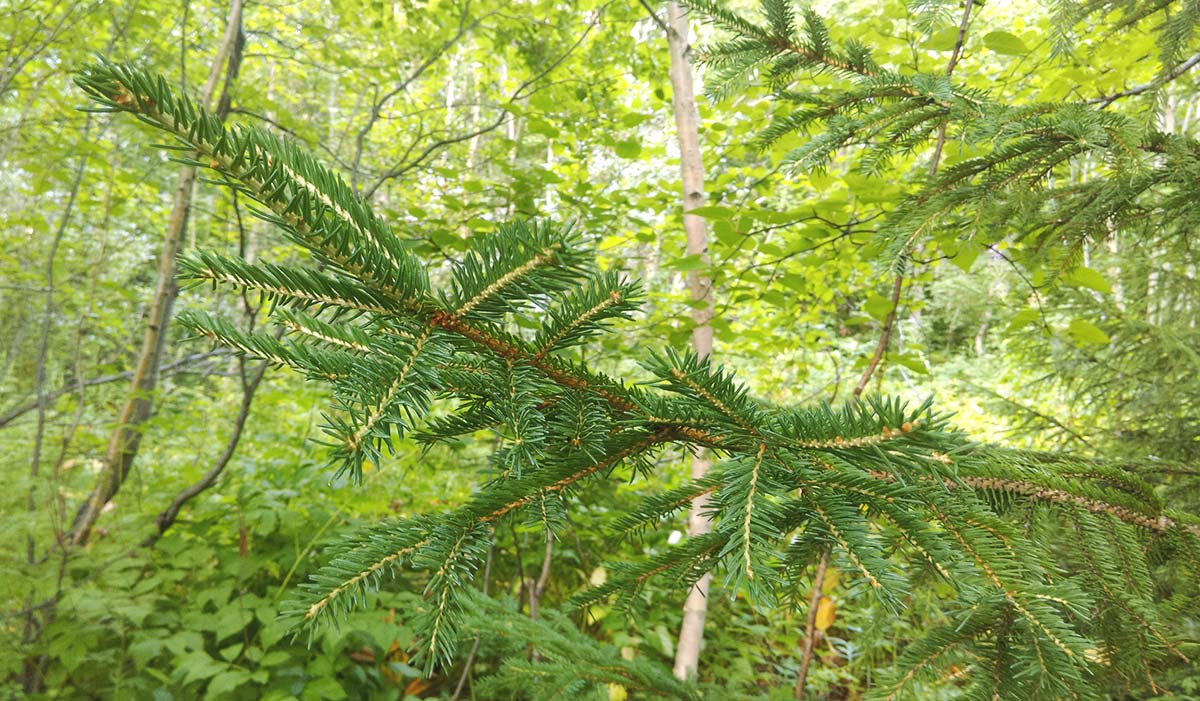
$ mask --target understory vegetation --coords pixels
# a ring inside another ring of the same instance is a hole
[[[4,12],[0,145],[0,447],[5,454],[2,694],[15,699],[704,699],[1193,699],[1200,696],[1200,250],[1200,139],[1196,138],[1200,5],[1166,0],[728,2],[496,2],[489,0],[149,3],[29,1]]]

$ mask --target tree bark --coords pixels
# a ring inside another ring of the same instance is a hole
[[[813,651],[818,632],[816,628],[816,616],[821,598],[825,575],[829,564],[829,554],[827,550],[822,556],[816,569],[808,612],[802,658],[795,685],[793,698],[797,701],[803,701],[806,693],[806,682],[808,673],[813,657]]]
[[[707,236],[704,219],[688,212],[705,204],[704,171],[698,137],[698,117],[694,94],[692,73],[688,58],[688,32],[687,21],[676,2],[667,4],[667,30],[671,67],[672,99],[679,143],[683,196],[683,219],[687,255],[698,255],[708,264]],[[712,576],[706,573],[689,592],[683,608],[683,618],[675,658],[674,671],[676,678],[687,679],[697,673],[707,607],[707,596]],[[703,270],[688,273],[687,281],[690,297],[695,303],[692,313],[693,323],[692,340],[695,351],[702,358],[707,358],[712,354],[713,330],[710,322],[714,313],[711,278]],[[708,497],[704,495],[694,500],[689,514],[688,535],[694,536],[711,532],[712,523],[704,514]],[[705,451],[697,451],[693,456],[691,470],[692,479],[703,477],[711,465],[711,459]]]
[[[176,257],[186,232],[197,173],[195,166],[184,166],[178,174],[171,213],[158,265],[156,289],[148,311],[146,327],[129,394],[108,443],[103,468],[89,497],[76,514],[68,541],[72,545],[85,545],[103,508],[117,494],[129,473],[140,448],[144,424],[151,414],[164,342],[178,288],[175,279]],[[200,104],[207,106],[211,102],[223,69],[227,63],[225,90],[236,75],[240,57],[242,0],[232,0],[226,30],[200,99]],[[229,104],[227,91],[217,106],[217,115],[222,118],[228,113]]]

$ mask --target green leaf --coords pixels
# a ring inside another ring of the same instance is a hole
[[[743,212],[742,216],[769,224],[787,224],[802,219],[804,214],[795,212],[770,210],[752,210]]]
[[[1084,267],[1076,267],[1061,277],[1062,282],[1068,285],[1090,289],[1106,294],[1112,293],[1112,287],[1100,272]]]
[[[153,659],[165,649],[164,639],[160,638],[151,638],[132,643],[129,647],[129,653],[138,667],[145,667],[147,663]]]
[[[674,656],[674,640],[663,624],[659,624],[654,629],[664,654],[666,657],[670,658]]]
[[[915,354],[906,353],[893,356],[892,361],[901,365],[916,373],[924,375],[929,374],[929,370],[924,362]]]
[[[1023,55],[1028,53],[1029,49],[1020,38],[1013,34],[1003,31],[994,31],[987,34],[983,37],[985,46],[998,54],[1007,55]]]
[[[539,119],[530,119],[527,123],[529,132],[546,136],[550,138],[557,138],[560,134],[560,130],[549,123]],[[618,146],[618,154],[619,152],[619,144]]]
[[[619,141],[615,144],[614,149],[618,157],[625,159],[635,159],[640,155],[642,148],[641,143],[634,139]]]
[[[951,254],[950,261],[951,263],[966,273],[970,273],[974,263],[978,258],[983,249],[982,247],[971,242],[964,242]]]
[[[703,217],[707,219],[730,220],[735,216],[735,211],[727,207],[712,205],[706,205],[687,210],[687,214]]]
[[[1026,308],[1018,312],[1010,321],[1006,329],[1009,332],[1017,331],[1039,320],[1040,314],[1038,310],[1031,308]]]
[[[1090,322],[1080,319],[1076,319],[1071,321],[1068,327],[1068,332],[1072,339],[1078,346],[1095,345],[1105,345],[1110,342],[1110,338],[1098,327]]]
[[[232,669],[221,673],[213,677],[208,686],[205,695],[204,699],[212,699],[231,692],[251,680],[251,676],[249,672],[239,669]]]
[[[782,286],[797,292],[804,292],[809,286],[808,280],[804,275],[796,273],[787,273],[781,277],[779,281]]]
[[[245,625],[245,613],[240,609],[233,605],[228,605],[220,610],[216,615],[213,629],[215,632],[218,640],[222,640],[243,629]]]
[[[627,127],[631,127],[639,125],[651,119],[653,115],[642,113],[625,113],[619,120],[622,126]]]
[[[676,270],[687,272],[701,270],[707,268],[708,264],[699,253],[682,257],[672,262],[670,267]]]
[[[715,238],[723,245],[731,247],[738,245],[743,237],[743,236],[735,231],[731,223],[727,220],[719,219],[713,225],[711,230]]]
[[[864,310],[874,318],[881,321],[885,320],[892,309],[892,302],[888,299],[876,293],[872,292],[868,296],[867,300],[864,304]]]
[[[959,31],[957,27],[948,27],[930,35],[923,45],[926,48],[936,51],[948,51],[954,48],[957,42]]]
[[[345,698],[346,693],[342,686],[335,679],[328,677],[318,677],[307,682],[301,695],[302,701],[317,701],[325,699],[336,699]]]
[[[289,652],[280,650],[275,650],[265,654],[260,663],[261,666],[266,667],[278,666],[291,660],[292,656]]]
[[[788,296],[784,294],[779,290],[771,289],[761,295],[762,301],[771,305],[782,308],[787,306],[788,300]]]
[[[176,659],[176,668],[175,675],[181,678],[182,683],[187,683],[216,676],[229,668],[229,664],[215,660],[203,651],[198,650]]]
[[[185,630],[176,633],[164,641],[165,647],[173,653],[181,656],[184,652],[194,650],[202,650],[204,647],[204,638],[200,633],[192,630]]]

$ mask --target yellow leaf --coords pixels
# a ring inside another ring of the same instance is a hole
[[[833,592],[837,586],[839,579],[839,571],[832,567],[826,569],[821,589],[822,589],[822,594],[829,594]]]
[[[589,581],[592,586],[598,587],[603,585],[607,580],[607,573],[605,567],[598,567],[593,570],[589,578]]]
[[[836,605],[830,596],[822,596],[819,601],[815,621],[815,627],[822,632],[828,629],[834,623],[836,616]]]
[[[627,690],[621,685],[610,683],[608,686],[608,695],[609,701],[626,701],[628,694]]]

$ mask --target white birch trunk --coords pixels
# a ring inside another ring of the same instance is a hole
[[[687,56],[688,29],[686,20],[675,1],[667,5],[667,21],[673,105],[679,143],[683,191],[684,225],[688,255],[699,255],[708,263],[707,238],[704,218],[686,213],[705,204],[704,173],[698,137],[698,117],[694,94],[692,73]],[[689,593],[684,605],[683,616],[674,665],[675,676],[683,680],[696,675],[707,609],[707,595],[712,575],[706,574]],[[712,353],[713,331],[709,322],[713,315],[712,285],[710,277],[702,272],[691,272],[687,281],[691,299],[706,302],[693,308],[692,316],[695,324],[692,335],[694,348],[700,357],[708,357]],[[689,517],[688,534],[694,536],[710,532],[713,524],[702,514],[708,497],[703,495],[693,502]],[[705,452],[697,452],[693,457],[691,472],[693,478],[702,477],[709,469],[711,460]]]

